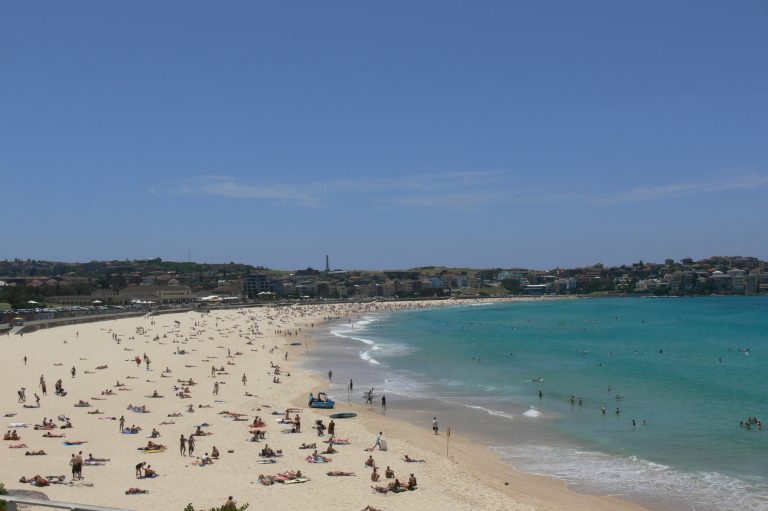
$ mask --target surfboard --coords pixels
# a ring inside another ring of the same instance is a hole
[[[330,417],[334,419],[340,419],[353,418],[357,416],[357,414],[352,412],[343,412],[339,413],[331,414]]]

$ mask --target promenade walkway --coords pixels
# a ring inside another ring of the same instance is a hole
[[[64,509],[72,511],[131,511],[126,509],[101,506],[95,505],[58,501],[46,500],[27,497],[6,495],[0,495],[0,502],[5,502],[5,511],[18,511],[18,504],[23,504],[25,508],[30,506],[37,507],[42,507],[60,509]]]

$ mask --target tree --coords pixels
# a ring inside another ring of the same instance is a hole
[[[8,495],[8,491],[5,488],[3,483],[0,483],[0,495]],[[4,502],[0,502],[0,511],[4,511],[6,507],[5,503]]]

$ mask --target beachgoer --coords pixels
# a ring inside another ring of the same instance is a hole
[[[188,456],[192,456],[194,451],[195,445],[194,435],[190,435],[187,441],[188,447]]]
[[[75,455],[74,452],[71,456],[70,463],[72,475],[73,479],[77,479],[77,469],[76,464]]]
[[[384,413],[385,412],[387,408],[386,401],[386,396],[384,395],[382,395],[381,401],[381,405],[382,413]]]
[[[236,502],[233,498],[232,496],[229,496],[226,502],[222,505],[221,509],[222,511],[227,510],[237,510],[237,506]]]

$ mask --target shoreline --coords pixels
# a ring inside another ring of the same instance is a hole
[[[336,407],[345,411],[350,410],[358,415],[373,439],[379,430],[383,430],[386,437],[411,446],[426,449],[435,456],[449,460],[453,469],[473,478],[478,484],[503,493],[513,501],[537,510],[564,510],[666,511],[670,508],[660,505],[646,505],[617,496],[586,493],[568,486],[566,482],[551,476],[528,473],[507,462],[487,443],[464,433],[451,433],[450,440],[446,442],[446,431],[440,431],[439,435],[433,435],[430,422],[420,426],[404,417],[393,417],[387,414],[380,414],[378,406],[342,403]],[[460,306],[499,303],[503,301],[535,301],[540,297],[508,300],[476,300],[470,303],[443,304],[430,306],[428,300],[424,309],[431,309],[449,306]],[[339,317],[322,321],[320,325],[326,332],[312,332],[308,346],[313,348],[323,341],[318,336],[325,335],[334,323],[341,324]],[[316,383],[312,391],[322,391],[328,387],[322,373],[308,368],[297,368],[293,370],[307,371]],[[381,310],[370,315],[382,315],[390,311]],[[337,367],[333,375],[338,375]],[[295,404],[301,402],[297,397]],[[394,432],[388,436],[387,431]]]

